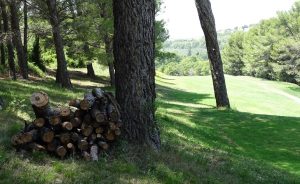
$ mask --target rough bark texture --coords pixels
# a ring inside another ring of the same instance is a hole
[[[0,40],[0,49],[1,57],[0,55],[1,59],[0,59],[1,61],[1,65],[5,65],[6,58],[5,57],[5,50],[3,40]],[[2,18],[0,15],[0,34],[1,36],[4,32],[4,31],[2,23]],[[0,38],[1,39],[2,39],[2,35]],[[1,11],[1,6],[0,9]]]
[[[211,7],[210,1],[208,0],[196,0],[196,5],[201,25],[205,36],[208,55],[210,62],[211,67],[211,71],[213,82],[215,95],[217,107],[230,107],[229,99],[228,98],[223,68],[221,56],[218,42],[214,16]]]
[[[23,40],[24,38],[24,44],[23,49],[24,47],[23,51],[24,49],[24,62],[27,63],[28,63],[28,9],[27,0],[23,0],[24,10],[23,9],[24,13],[24,33],[23,38],[24,36]]]
[[[91,78],[95,78],[96,77],[93,67],[92,63],[88,63],[87,66],[87,75]]]
[[[116,76],[116,96],[122,110],[121,114],[124,124],[125,138],[132,142],[136,142],[149,145],[156,149],[160,149],[160,136],[158,128],[155,121],[155,115],[154,104],[156,95],[155,92],[155,85],[154,44],[155,40],[154,33],[155,11],[155,0],[113,0],[114,22],[114,52]]]
[[[110,78],[110,82],[111,86],[115,86],[115,70],[114,65],[113,48],[113,40],[106,34],[104,41],[105,43],[105,48],[108,62]]]
[[[25,63],[24,51],[20,29],[18,13],[17,5],[15,0],[11,0],[9,4],[10,9],[11,13],[11,26],[13,34],[13,41],[17,51],[18,62],[21,74],[24,79],[28,79],[28,66],[26,61]]]
[[[60,84],[62,87],[71,88],[72,88],[72,85],[70,79],[69,74],[67,70],[67,65],[65,57],[64,50],[63,41],[60,32],[59,25],[59,21],[56,4],[56,0],[47,0],[47,4],[49,12],[50,22],[52,29],[53,37],[56,51],[57,63],[56,79],[56,83]]]
[[[10,32],[9,25],[9,21],[8,19],[6,6],[5,2],[2,0],[0,0],[0,4],[2,12],[3,25],[4,31],[6,34],[6,41],[8,53],[8,61],[11,74],[13,79],[16,80],[16,72],[14,60],[14,53],[12,41],[12,36]]]

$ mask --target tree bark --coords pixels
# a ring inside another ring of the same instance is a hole
[[[6,58],[5,55],[5,50],[4,45],[2,41],[2,39],[0,45],[0,49],[1,57],[0,55],[1,59],[0,58],[1,62],[1,65],[5,65]],[[4,33],[3,25],[2,24],[2,19],[3,19],[0,15],[0,35]]]
[[[23,48],[24,52],[24,62],[27,63],[28,63],[28,9],[27,0],[23,0],[24,10],[23,9],[24,13],[24,33],[23,38],[24,36],[23,40],[24,38],[24,48],[23,46],[24,50]]]
[[[96,77],[92,63],[87,63],[87,74],[91,79],[92,77],[92,79]]]
[[[107,59],[109,70],[110,78],[110,82],[111,86],[115,86],[115,70],[114,65],[113,48],[113,40],[110,38],[109,37],[107,33],[105,36],[104,43],[105,41],[105,47]]]
[[[155,91],[155,66],[154,62],[155,52],[154,54],[155,46],[154,24],[155,22],[155,0],[113,0],[114,24],[114,52],[116,76],[116,96],[122,110],[121,115],[124,122],[124,137],[129,141],[148,145],[157,150],[160,149],[160,135],[159,130],[155,121],[155,111],[154,106],[156,94]]]
[[[58,12],[57,14],[56,0],[47,0],[47,4],[49,12],[50,22],[52,29],[53,37],[56,51],[57,63],[56,79],[56,83],[60,84],[63,87],[68,88],[72,88],[72,85],[70,79],[69,74],[67,70],[67,65],[65,57],[64,50],[63,41],[60,32],[59,23]]]
[[[24,79],[28,79],[28,69],[27,62],[25,62],[24,53],[24,49],[23,47],[21,35],[19,21],[17,5],[15,0],[11,0],[9,4],[11,13],[11,26],[13,34],[13,41],[17,51],[18,62],[21,74]]]
[[[224,74],[223,70],[223,66],[218,42],[214,16],[211,8],[211,4],[209,0],[196,0],[196,5],[201,25],[205,36],[208,55],[210,61],[212,78],[213,82],[216,101],[217,107],[225,107],[230,108],[230,105],[227,93],[227,91]]]
[[[12,79],[15,80],[16,80],[16,72],[14,60],[14,53],[12,41],[12,36],[10,32],[9,25],[8,21],[9,22],[8,18],[6,5],[4,1],[2,0],[0,0],[0,4],[2,12],[3,25],[4,31],[6,34],[6,41],[8,53],[8,60],[10,71],[12,74]]]

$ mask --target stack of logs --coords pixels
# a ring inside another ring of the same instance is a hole
[[[62,158],[66,157],[68,155],[73,155],[77,153],[87,160],[98,160],[99,152],[108,150],[111,143],[114,142],[121,133],[120,129],[121,125],[119,106],[112,94],[108,92],[105,92],[99,88],[97,88],[92,90],[92,92],[85,94],[83,100],[70,100],[69,107],[55,108],[50,107],[48,95],[43,92],[33,93],[30,100],[36,117],[36,119],[30,124],[25,123],[25,127],[23,131],[13,137],[12,140],[13,145],[22,150],[33,150],[44,151],[58,156]]]

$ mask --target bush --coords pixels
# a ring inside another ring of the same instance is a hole
[[[36,75],[40,77],[45,77],[45,73],[38,67],[32,63],[30,62],[29,61],[28,66],[29,71]]]

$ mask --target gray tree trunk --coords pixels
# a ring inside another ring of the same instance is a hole
[[[56,79],[56,83],[60,84],[63,87],[68,88],[72,88],[72,85],[70,79],[69,74],[67,70],[67,65],[65,57],[64,50],[63,41],[60,32],[59,23],[58,12],[57,14],[56,0],[46,0],[49,12],[50,22],[52,29],[53,37],[56,51],[57,63]]]
[[[28,79],[28,66],[26,61],[25,61],[23,44],[22,43],[22,39],[20,29],[18,13],[17,5],[15,0],[11,0],[9,4],[11,15],[11,26],[13,34],[13,41],[17,51],[18,62],[21,74],[24,79]]]
[[[154,24],[155,22],[155,0],[113,0],[114,24],[114,52],[116,76],[116,96],[122,110],[122,118],[124,125],[124,137],[131,142],[139,143],[148,145],[155,149],[159,149],[161,144],[159,131],[155,119],[155,99],[156,95],[155,90],[155,67],[154,62],[155,52],[154,54],[155,46]]]
[[[6,60],[5,51],[4,44],[1,39],[0,47],[1,59],[0,58],[1,62],[1,65],[5,65]],[[3,30],[2,19],[3,19],[0,15],[0,34],[4,34],[4,28]],[[0,8],[1,10],[1,6]]]
[[[196,5],[201,25],[205,36],[208,55],[210,61],[212,78],[213,82],[216,101],[217,107],[226,107],[230,108],[230,105],[227,93],[227,91],[224,74],[223,70],[223,66],[221,56],[218,42],[214,16],[211,8],[211,4],[209,0],[196,0]]]
[[[6,42],[8,53],[8,62],[10,70],[11,75],[13,80],[16,80],[16,72],[14,58],[14,53],[12,41],[12,36],[9,27],[9,22],[7,12],[7,7],[4,0],[0,0],[0,5],[2,12],[3,25],[4,31],[6,34]]]
[[[23,40],[24,38],[24,60],[27,64],[28,62],[28,9],[27,0],[23,0],[24,10],[23,9],[24,13],[23,11],[24,15],[24,33],[23,38],[24,36]]]

